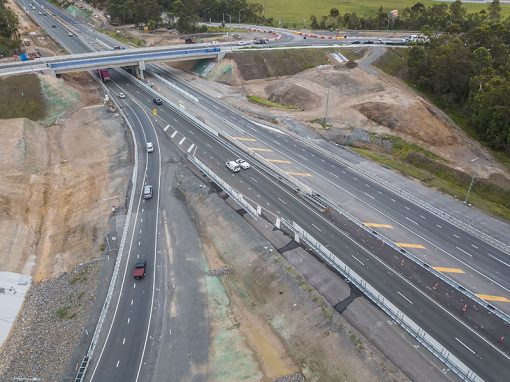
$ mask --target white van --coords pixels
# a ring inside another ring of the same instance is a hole
[[[231,171],[235,173],[235,172],[239,172],[241,169],[240,165],[234,161],[229,161],[227,162],[226,163],[226,167],[231,170]]]

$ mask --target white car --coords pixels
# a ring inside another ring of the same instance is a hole
[[[73,33],[72,32],[68,32],[68,36],[73,37]]]
[[[249,163],[242,159],[237,159],[235,162],[243,169],[247,169],[251,167]]]
[[[118,97],[122,99],[126,98],[126,95],[125,94],[121,92],[122,93],[118,93]]]
[[[226,162],[226,167],[231,170],[231,171],[235,173],[240,171],[241,167],[240,169],[239,163],[238,165],[236,161],[230,161]]]
[[[246,45],[246,42],[244,41],[238,41],[237,44],[238,46],[242,46]]]
[[[154,151],[154,146],[152,142],[147,142],[147,152],[151,153],[152,152]]]

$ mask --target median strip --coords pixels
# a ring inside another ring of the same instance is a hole
[[[426,248],[424,246],[420,244],[408,243],[394,243],[398,246],[402,248],[411,248],[422,249]]]
[[[272,152],[272,150],[271,149],[263,148],[248,148],[252,151],[263,152]]]
[[[431,267],[435,270],[439,272],[448,273],[460,273],[458,274],[466,273],[461,269],[457,268],[439,267]]]
[[[281,163],[290,164],[291,162],[287,160],[271,159],[265,159],[269,162],[274,163]]]
[[[380,228],[385,228],[392,229],[393,227],[393,226],[389,224],[379,223],[371,223],[366,222],[362,223],[367,227]]]

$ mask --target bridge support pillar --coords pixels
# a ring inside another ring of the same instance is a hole
[[[139,78],[142,80],[144,80],[144,75],[143,71],[146,69],[145,61],[139,61],[138,68],[137,68],[139,71]]]

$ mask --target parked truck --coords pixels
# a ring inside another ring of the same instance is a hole
[[[110,79],[110,75],[108,69],[99,69],[95,71],[98,76],[103,82],[111,80]]]

